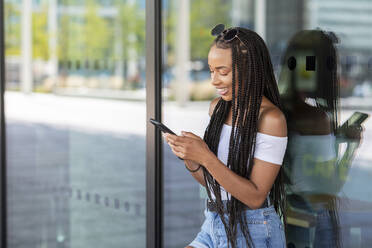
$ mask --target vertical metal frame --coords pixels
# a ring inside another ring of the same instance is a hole
[[[4,31],[4,1],[0,0],[0,62],[0,89],[1,91],[0,98],[0,157],[1,162],[0,175],[0,205],[1,215],[0,220],[1,224],[0,229],[1,247],[7,247],[7,209],[6,194],[7,190],[6,175],[6,139],[5,124],[4,103],[5,81],[5,60]]]
[[[153,126],[148,120],[152,118],[161,122],[161,106],[162,100],[161,89],[162,53],[162,21],[161,11],[162,9],[161,0],[146,0],[146,248],[159,248],[163,247],[163,237],[162,233],[163,229],[163,179],[162,156],[162,141],[160,131]]]

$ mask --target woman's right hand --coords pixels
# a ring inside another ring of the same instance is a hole
[[[181,157],[178,157],[177,152],[179,152],[176,147],[172,144],[164,134],[163,132],[162,135],[166,142],[170,147],[174,155],[175,155],[179,158]]]
[[[184,161],[186,165],[190,170],[194,170],[198,168],[199,166],[199,164],[193,161],[188,159],[184,159]],[[163,136],[165,135],[163,133],[162,135],[170,147],[174,155],[175,154],[177,156],[177,154],[176,154],[178,151],[176,150],[177,148],[169,142],[168,141],[167,137]]]

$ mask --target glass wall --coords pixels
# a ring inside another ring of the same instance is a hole
[[[42,0],[36,1],[6,0],[4,18],[5,23],[6,81],[5,106],[7,145],[8,247],[146,247],[145,154],[146,115],[145,74],[145,1],[87,0]]]
[[[218,96],[211,83],[207,59],[210,44],[214,40],[209,31],[218,23],[223,23],[227,26],[242,26],[256,31],[265,41],[269,49],[288,124],[288,146],[283,164],[287,177],[287,241],[288,247],[368,247],[372,245],[372,206],[369,182],[372,176],[370,148],[372,141],[371,131],[372,95],[372,52],[370,27],[372,23],[372,0],[346,1],[323,0],[281,1],[268,0],[264,1],[244,0],[183,1],[163,0],[163,105],[163,122],[179,135],[181,130],[192,132],[202,138],[209,119],[208,113],[210,101]],[[164,241],[165,247],[185,247],[197,236],[205,217],[203,213],[205,206],[206,191],[185,168],[184,163],[173,154],[168,144],[164,143],[165,192]]]

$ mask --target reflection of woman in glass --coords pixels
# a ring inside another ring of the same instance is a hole
[[[327,34],[319,30],[305,30],[297,33],[290,41],[287,49],[283,58],[286,63],[281,72],[278,84],[288,123],[288,150],[283,163],[289,178],[288,190],[293,194],[288,196],[290,205],[300,210],[304,210],[316,214],[316,222],[314,247],[340,247],[339,222],[337,214],[337,194],[345,182],[351,160],[360,141],[360,127],[355,130],[353,126],[345,130],[340,130],[338,124],[338,113],[339,87],[337,75],[337,58],[336,50],[333,44],[338,39],[332,34]],[[338,144],[343,141],[347,141],[347,148],[341,159],[338,159]],[[342,136],[348,138],[343,140]]]
[[[205,131],[203,139],[187,131],[183,136],[166,135],[167,141],[175,155],[185,159],[185,164],[197,180],[207,188],[208,197],[204,213],[206,217],[200,231],[194,240],[188,247],[285,247],[285,239],[284,226],[280,217],[286,222],[284,213],[285,205],[285,196],[281,164],[285,153],[287,142],[287,131],[286,120],[282,110],[278,91],[268,50],[263,40],[253,31],[238,27],[225,30],[223,25],[217,25],[213,31],[216,36],[208,55],[208,61],[211,73],[212,84],[221,96],[211,102],[209,113],[210,121]]]

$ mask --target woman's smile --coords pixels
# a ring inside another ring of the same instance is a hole
[[[208,56],[208,63],[212,81],[211,80],[211,84],[216,88],[216,93],[222,97],[226,101],[230,101],[232,98],[232,68],[231,49],[225,49],[217,48],[214,44],[210,50]],[[236,92],[238,87],[235,88]]]
[[[217,93],[220,95],[227,95],[228,91],[228,88],[217,88]]]

